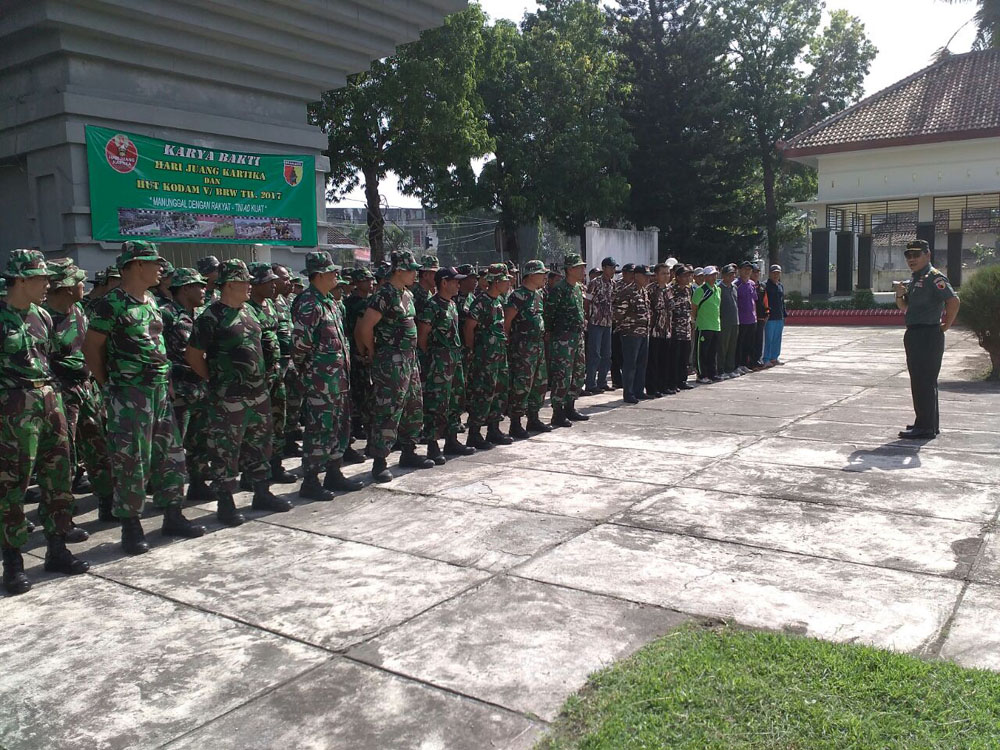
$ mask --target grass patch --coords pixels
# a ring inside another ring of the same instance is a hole
[[[592,675],[585,688],[566,702],[559,720],[535,750],[657,750],[663,748],[800,750],[862,748],[1000,748],[1000,675],[860,646],[845,645],[774,633],[745,631],[726,626],[710,627],[693,625],[680,628],[619,663]]]

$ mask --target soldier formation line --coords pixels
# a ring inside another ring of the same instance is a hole
[[[173,268],[150,242],[127,241],[113,266],[95,275],[91,292],[84,297],[86,274],[69,259],[46,260],[37,250],[13,250],[4,273],[0,311],[0,399],[4,416],[0,432],[0,514],[4,588],[13,595],[31,590],[21,553],[31,529],[24,513],[25,501],[36,502],[47,542],[44,569],[71,575],[85,573],[89,566],[65,546],[88,538],[74,523],[75,495],[92,490],[98,501],[98,522],[120,525],[122,550],[133,556],[149,550],[140,520],[150,495],[166,536],[199,538],[206,530],[183,516],[182,504],[215,501],[219,521],[234,527],[245,521],[233,497],[240,488],[253,491],[251,508],[273,512],[289,511],[293,503],[272,493],[272,484],[300,481],[282,466],[283,457],[302,456],[301,498],[323,502],[365,486],[341,472],[344,465],[370,462],[373,482],[392,481],[386,459],[398,449],[400,466],[422,469],[590,418],[576,410],[577,397],[621,388],[626,405],[691,389],[691,372],[705,385],[779,364],[784,311],[780,266],[772,266],[765,285],[753,263],[695,269],[673,260],[648,268],[605,258],[586,283],[586,265],[579,255],[567,255],[560,270],[531,259],[519,270],[511,263],[441,269],[436,258],[398,251],[383,266],[342,271],[325,251],[306,254],[304,280],[282,265],[202,258],[195,268]],[[553,411],[547,424],[539,416],[547,392]],[[351,444],[364,438],[364,455]]]

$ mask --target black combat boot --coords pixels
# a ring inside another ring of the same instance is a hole
[[[553,411],[550,425],[555,428],[572,427],[572,422],[568,420],[563,407],[559,406],[553,406]]]
[[[78,526],[74,523],[69,531],[65,534],[64,539],[66,543],[75,544],[83,542],[89,539],[89,533],[83,528]]]
[[[429,458],[419,456],[416,452],[415,446],[403,446],[398,464],[402,468],[429,469],[435,467],[435,462]]]
[[[327,463],[323,486],[324,489],[332,491],[351,492],[361,490],[364,486],[363,482],[345,477],[342,472],[342,467],[343,463],[342,459],[335,459]]]
[[[206,527],[194,523],[183,515],[180,504],[167,506],[164,510],[161,532],[163,536],[170,536],[184,538],[198,538],[204,535]]]
[[[540,420],[538,411],[529,412],[526,427],[527,432],[540,432],[545,433],[554,430],[551,426],[547,425]]]
[[[344,454],[342,461],[344,465],[356,465],[366,463],[368,459],[358,451],[352,447],[348,447]]]
[[[355,415],[351,420],[352,426],[352,437],[357,440],[364,439],[366,436],[366,431],[361,419]]]
[[[482,437],[481,431],[481,427],[475,427],[470,425],[468,429],[468,434],[466,446],[479,450],[487,450],[492,449],[493,445]]]
[[[46,534],[47,548],[44,563],[44,570],[48,572],[56,572],[68,575],[77,575],[85,573],[89,568],[89,563],[75,557],[66,547],[64,535],[56,534]]]
[[[385,458],[373,458],[372,477],[375,482],[384,483],[389,482],[394,478],[387,468],[387,463]]]
[[[204,481],[200,479],[192,477],[186,495],[186,500],[189,504],[207,502],[213,499],[212,491]]]
[[[318,478],[318,472],[307,472],[301,485],[298,494],[300,498],[321,501],[329,501],[334,499],[334,494],[323,487]]]
[[[282,456],[286,458],[298,457],[302,456],[302,452],[301,448],[292,436],[287,436],[285,442],[283,449]]]
[[[38,504],[41,500],[41,489],[37,486],[28,487],[24,495],[24,504]]]
[[[452,432],[447,437],[444,443],[443,452],[446,456],[467,456],[476,453],[476,448],[461,444],[457,438],[457,432]]]
[[[240,491],[249,492],[254,490],[254,481],[246,472],[242,472],[240,477],[238,487]]]
[[[254,488],[254,493],[251,506],[254,510],[260,510],[274,512],[285,512],[289,511],[293,508],[293,504],[287,499],[278,497],[271,492],[269,480],[263,480],[255,483]]]
[[[98,520],[102,523],[118,523],[118,519],[113,514],[113,495],[106,496],[98,496]]]
[[[217,517],[220,522],[228,526],[235,527],[243,524],[246,520],[244,516],[237,511],[233,495],[230,491],[223,489],[215,490],[215,494],[217,501]]]
[[[24,572],[23,558],[19,550],[4,547],[2,551],[3,571],[2,582],[7,593],[14,595],[26,593],[31,589],[31,584]]]
[[[511,417],[511,422],[509,432],[509,437],[513,439],[525,439],[530,437],[529,434],[521,424],[521,420],[520,417]]]
[[[78,467],[75,474],[72,486],[72,490],[73,494],[86,494],[92,491],[92,485],[83,467]]]
[[[446,459],[441,450],[441,449],[436,440],[431,440],[427,442],[427,458],[433,461],[435,465],[443,465],[446,463]]]
[[[271,482],[282,484],[289,484],[297,482],[297,477],[284,469],[281,457],[273,457],[270,462],[270,466]]]
[[[513,443],[512,439],[501,432],[499,428],[499,424],[490,424],[487,428],[486,436],[485,437],[487,441],[495,445],[509,445]]]
[[[571,401],[569,407],[565,411],[566,418],[572,421],[588,421],[590,417],[577,411],[575,407],[575,401]]]
[[[122,530],[121,541],[122,547],[126,554],[131,555],[138,555],[143,554],[149,551],[149,546],[145,538],[139,517],[131,517],[129,518],[121,519],[121,526]]]

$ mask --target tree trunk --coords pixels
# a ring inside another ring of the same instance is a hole
[[[984,346],[989,354],[991,359],[992,369],[987,378],[988,380],[995,381],[1000,381],[1000,342],[995,342],[989,347]]]
[[[586,231],[585,221],[580,221],[578,225],[579,226],[580,246],[580,253],[581,257],[585,262],[587,259],[587,254]]]
[[[778,223],[778,210],[775,197],[776,167],[773,154],[769,153],[771,148],[770,144],[761,143],[762,152],[763,182],[765,205],[765,224],[767,239],[767,245],[768,265],[779,263],[778,252],[779,248],[777,227]]]
[[[511,216],[502,211],[500,224],[502,243],[498,249],[503,260],[513,260],[516,264],[520,265],[520,251],[517,233],[518,226]]]
[[[377,171],[374,167],[366,166],[362,170],[365,181],[365,191],[367,207],[367,216],[368,234],[371,257],[371,263],[374,265],[381,262],[385,256],[384,235],[384,229],[385,221],[381,211],[379,188],[379,180]]]

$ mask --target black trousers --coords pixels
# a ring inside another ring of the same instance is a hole
[[[646,388],[647,394],[664,393],[668,387],[669,349],[670,339],[650,337],[649,342],[647,365]]]
[[[738,332],[736,350],[736,367],[749,367],[753,366],[753,358],[754,340],[756,332],[756,323],[740,324]]]
[[[688,376],[688,365],[691,352],[691,346],[692,342],[689,340],[671,339],[670,351],[669,386],[674,389],[678,389],[683,384],[687,382]]]
[[[915,415],[914,429],[939,431],[938,381],[944,350],[945,336],[938,324],[932,325],[908,326],[904,336],[904,346],[906,354],[907,367],[911,383],[911,392]]]
[[[720,340],[720,331],[700,331],[696,345],[696,358],[698,362],[698,370],[701,376],[710,379],[714,378],[718,375],[717,368],[717,359]]]
[[[756,326],[754,342],[754,348],[752,357],[754,365],[763,365],[763,355],[765,336],[766,318],[762,319],[758,319]]]
[[[612,333],[611,376],[612,384],[617,387],[622,387],[622,368],[623,358],[621,334],[613,330]]]

